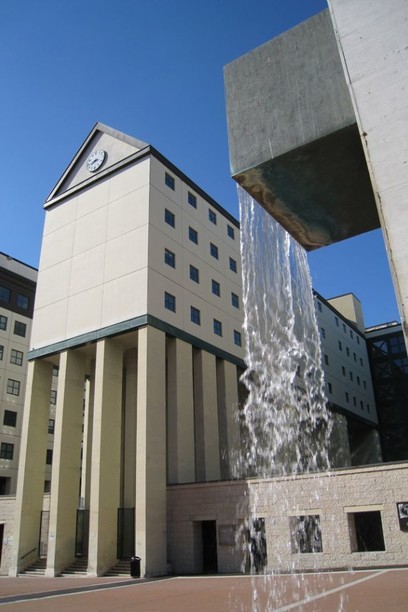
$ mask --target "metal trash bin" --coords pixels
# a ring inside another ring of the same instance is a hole
[[[130,573],[131,577],[140,578],[141,571],[140,566],[141,558],[137,556],[133,556],[130,561]]]

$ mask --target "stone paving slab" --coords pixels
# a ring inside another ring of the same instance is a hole
[[[285,612],[290,610],[306,612],[408,612],[408,570],[404,568],[347,572],[330,572],[300,575],[175,577],[152,580],[135,580],[111,578],[0,578],[0,611],[25,612],[37,611],[52,612],[69,612],[86,608],[87,612],[110,612],[116,610],[123,612],[184,612],[268,611]]]

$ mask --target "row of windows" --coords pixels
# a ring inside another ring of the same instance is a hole
[[[350,393],[346,391],[345,394],[345,399],[346,403],[351,403],[351,399],[354,407],[357,407],[358,401],[356,396],[352,396],[352,398],[351,398]],[[333,392],[333,384],[330,382],[328,382],[327,387],[330,394],[334,393]],[[360,407],[364,412],[364,401],[360,399]],[[367,402],[366,406],[367,412],[370,413],[370,406]]]
[[[0,459],[12,460],[14,453],[14,444],[5,442],[2,442],[0,446]],[[53,453],[52,449],[47,449],[46,456],[46,464],[51,465],[52,463]]]
[[[176,297],[168,292],[164,292],[164,307],[169,310],[176,313]],[[190,321],[197,325],[201,325],[201,311],[197,308],[191,305],[190,310]],[[221,337],[223,336],[223,327],[222,322],[216,319],[213,319],[213,333]],[[233,334],[233,338],[234,344],[238,346],[242,346],[242,338],[241,334],[238,330],[234,330]]]
[[[353,337],[355,336],[357,344],[360,344],[360,339],[359,335],[349,328],[349,334],[351,339],[355,338]],[[339,317],[335,316],[334,316],[336,327],[340,327]],[[317,301],[317,307],[319,312],[322,312],[322,306],[321,302]],[[343,331],[346,335],[347,333],[347,327],[345,323],[343,321],[342,325]]]
[[[28,295],[17,293],[16,305],[23,310],[28,310],[30,303],[30,299]],[[0,285],[0,303],[9,304],[11,300],[11,290],[7,287]]]
[[[167,172],[165,174],[165,185],[174,191],[175,189],[175,178]],[[197,209],[197,198],[192,192],[188,191],[187,201],[190,206]],[[217,214],[212,208],[208,208],[208,215],[209,221],[215,225],[217,225]],[[233,241],[235,238],[235,228],[227,223],[227,234]],[[173,223],[175,222],[174,214],[167,210],[164,216],[169,218],[169,221],[173,216]],[[171,222],[170,225],[174,226]]]
[[[169,225],[174,228],[175,226],[175,216],[172,212],[165,208],[165,222]],[[198,246],[199,239],[198,232],[193,227],[189,226],[189,240]],[[219,258],[219,250],[218,246],[214,243],[210,242],[210,255],[218,260]],[[237,272],[237,264],[236,260],[230,257],[229,260],[229,267],[233,272]]]
[[[172,268],[176,268],[176,258],[175,254],[168,249],[165,249],[164,254],[164,262]],[[200,270],[196,267],[190,264],[189,271],[189,276],[192,281],[198,284],[200,283]],[[219,282],[212,278],[211,283],[211,287],[212,293],[218,297],[222,296],[221,295],[221,286]],[[234,308],[239,308],[239,296],[233,292],[231,292],[231,303]]]
[[[16,320],[14,324],[14,334],[23,337],[27,336],[26,335],[26,324],[22,322]],[[7,330],[8,321],[8,317],[4,316],[5,315],[0,315],[0,330],[5,331]]]
[[[22,366],[23,364],[24,353],[21,351],[15,349],[11,349],[10,358],[10,363],[15,365]],[[0,344],[0,361],[3,360],[4,354],[4,346]]]

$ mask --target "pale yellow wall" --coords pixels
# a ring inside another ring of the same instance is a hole
[[[143,160],[54,207],[48,209],[46,215],[31,346],[35,349],[135,317],[146,314],[146,287],[149,160]]]

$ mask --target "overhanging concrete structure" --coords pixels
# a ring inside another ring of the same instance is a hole
[[[408,81],[408,5],[405,0],[328,0],[330,8],[226,66],[225,78],[231,169],[232,176],[309,251],[382,226],[405,333],[406,303],[408,296],[408,250],[405,237],[408,230],[408,146],[408,111],[406,85]]]

